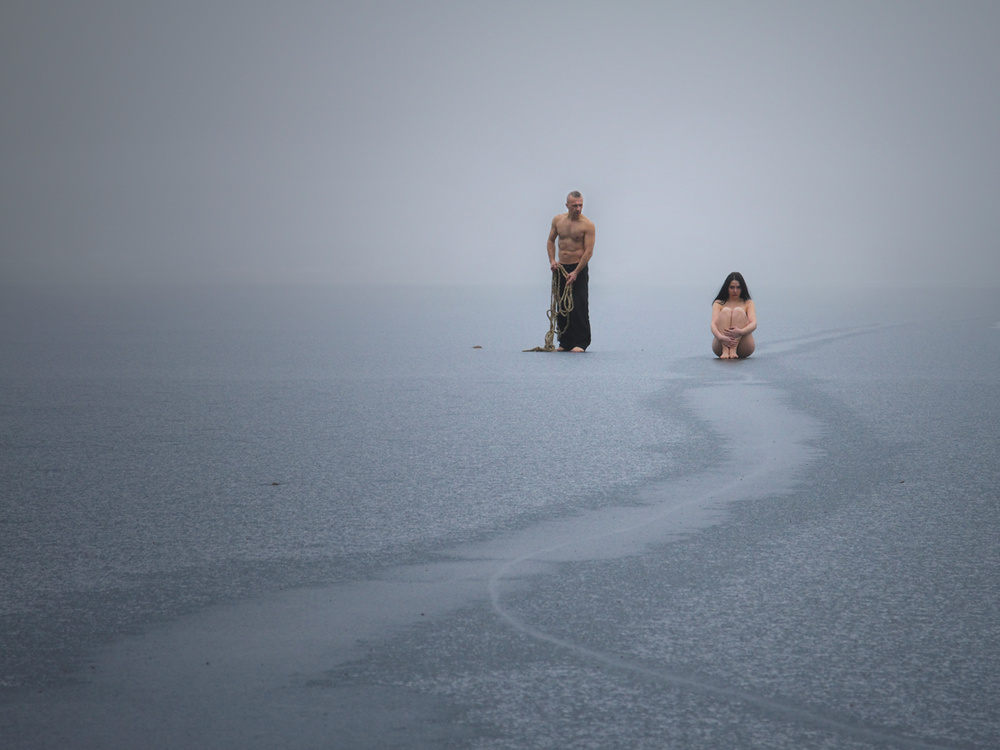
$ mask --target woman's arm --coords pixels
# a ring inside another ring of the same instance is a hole
[[[719,322],[720,316],[724,307],[722,303],[717,300],[713,302],[713,309],[711,323],[711,330],[714,337],[722,342],[727,346],[734,346],[736,342],[733,338],[729,336],[719,328]]]
[[[718,319],[722,309],[722,304],[716,300],[713,304],[711,322],[711,331],[714,338],[722,340],[723,336],[717,327]]]
[[[755,312],[755,303],[751,300],[747,300],[746,311],[748,323],[745,327],[739,330],[739,334],[741,337],[753,332],[757,326],[757,322]]]

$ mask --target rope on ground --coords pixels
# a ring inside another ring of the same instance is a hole
[[[573,309],[572,284],[565,284],[560,292],[559,275],[560,271],[564,279],[568,277],[568,273],[562,265],[557,265],[552,274],[552,278],[550,298],[550,307],[547,313],[549,321],[549,329],[545,336],[544,346],[523,350],[525,352],[552,352],[556,350],[555,341],[555,336],[564,333],[566,329],[558,330],[558,319],[559,315],[568,316]]]

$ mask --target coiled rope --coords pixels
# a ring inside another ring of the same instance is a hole
[[[551,352],[556,351],[555,336],[564,333],[566,329],[558,330],[557,318],[561,315],[568,316],[573,309],[572,284],[564,284],[561,294],[559,288],[559,272],[565,280],[569,274],[562,265],[557,265],[552,274],[552,278],[550,298],[550,306],[547,314],[549,321],[549,329],[545,336],[545,342],[543,347],[536,347],[521,351],[528,352]]]

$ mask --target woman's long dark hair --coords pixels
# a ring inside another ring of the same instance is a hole
[[[740,272],[732,272],[726,278],[715,300],[724,303],[729,300],[729,295],[728,288],[731,282],[735,280],[739,282],[741,291],[740,296],[743,301],[751,300],[751,296],[743,276]]]

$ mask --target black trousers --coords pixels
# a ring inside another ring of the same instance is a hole
[[[573,308],[568,316],[561,314],[557,316],[558,330],[563,331],[559,335],[559,343],[561,348],[567,351],[577,347],[585,350],[591,344],[591,330],[589,316],[588,288],[589,284],[589,266],[586,266],[572,285]],[[567,280],[559,273],[559,290],[561,295]],[[578,264],[563,264],[563,268],[569,273],[575,269]]]

